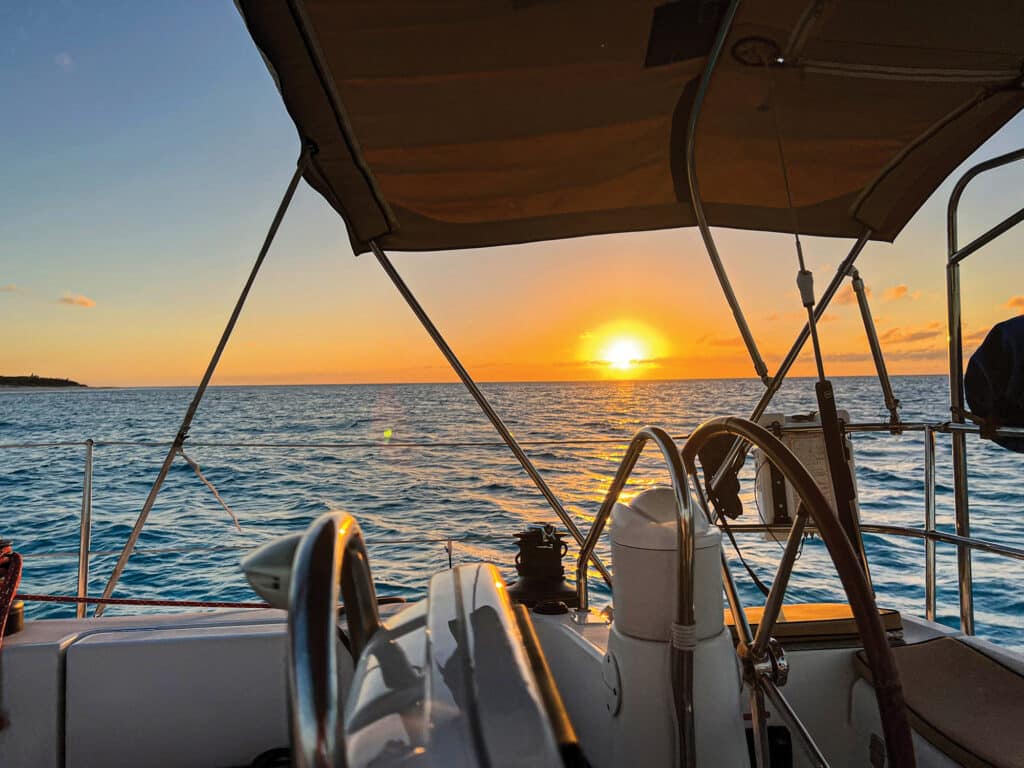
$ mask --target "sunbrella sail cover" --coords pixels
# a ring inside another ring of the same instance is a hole
[[[686,118],[726,3],[702,0],[663,3],[614,0],[237,0],[252,36],[269,65],[302,139],[319,148],[305,177],[343,217],[357,253],[371,240],[396,250],[436,250],[515,243],[592,234],[694,225],[685,167]],[[696,158],[702,196],[711,225],[854,237],[870,226],[876,239],[892,240],[944,177],[1023,106],[1024,4],[1017,0],[749,0],[741,5],[700,117]],[[790,180],[793,208],[787,204],[779,146]]]

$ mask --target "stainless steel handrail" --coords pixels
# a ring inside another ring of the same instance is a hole
[[[657,444],[668,464],[680,514],[688,519],[687,527],[692,531],[693,522],[687,479],[675,443],[669,435],[659,428],[644,427],[635,434],[622,459],[578,554],[576,568],[576,589],[579,612],[589,611],[588,579],[587,564],[590,556],[597,544],[618,498],[625,486],[647,442],[651,441]],[[685,587],[692,592],[692,583]]]
[[[592,526],[581,546],[576,567],[578,611],[584,614],[590,609],[587,588],[587,565],[614,506],[646,444],[653,441],[659,448],[668,466],[677,507],[677,547],[678,557],[676,625],[692,632],[695,622],[694,596],[693,592],[695,547],[694,516],[688,481],[679,450],[672,438],[663,429],[647,426],[634,435],[614,477]],[[679,764],[685,768],[691,768],[696,761],[693,696],[693,647],[673,641],[670,645],[673,658],[673,690],[679,738]]]
[[[958,248],[958,212],[963,193],[970,182],[980,174],[1024,159],[1024,149],[1018,149],[975,165],[964,173],[954,186],[947,209],[947,257],[946,272],[950,405],[952,422],[963,424],[965,420],[965,409],[961,297],[959,266],[961,261],[1023,220],[1024,211],[1018,211],[974,240],[963,249]],[[952,440],[952,452],[955,518],[958,536],[969,537],[970,533],[966,439],[964,434],[954,433]],[[973,583],[970,549],[961,546],[958,550],[958,575],[961,627],[965,634],[974,634]]]
[[[924,433],[924,458],[925,528],[926,532],[933,533],[936,529],[936,478],[935,455],[935,431],[927,428]],[[937,575],[935,541],[932,537],[925,540],[925,616],[927,620],[934,621],[936,616],[937,596],[936,581]]]
[[[864,533],[871,533],[921,539],[926,541],[939,542],[967,547],[1013,559],[1024,561],[1024,549],[997,544],[981,539],[956,535],[937,530],[931,531],[910,526],[865,523],[861,526]],[[760,523],[729,523],[729,530],[734,533],[769,533],[776,537],[789,533],[790,526],[775,525]],[[813,526],[809,526],[807,531],[813,533]]]
[[[85,462],[83,474],[83,490],[80,520],[77,596],[82,599],[87,596],[88,590],[89,568],[90,563],[89,550],[91,538],[92,514],[93,449],[94,445],[92,440],[87,440],[85,444]],[[87,606],[83,601],[76,605],[76,618],[84,618]]]
[[[344,749],[344,743],[339,744],[339,717],[337,627],[339,592],[343,596],[353,656],[356,661],[369,640],[381,627],[369,564],[361,531],[354,517],[345,512],[335,511],[324,514],[310,525],[295,551],[292,568],[288,615],[288,640],[290,715],[294,761],[301,767],[333,768]]]

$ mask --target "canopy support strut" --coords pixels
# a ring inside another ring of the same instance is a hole
[[[579,545],[583,544],[585,537],[554,493],[456,355],[380,246],[372,239],[368,244],[383,269],[483,412],[556,514]],[[591,561],[607,584],[611,585],[611,575],[596,554],[591,553]]]
[[[315,150],[312,146],[306,146],[302,150],[294,173],[277,210],[250,274],[239,296],[205,372],[188,407],[179,429],[145,501],[144,505],[122,550],[102,595],[103,599],[110,598],[124,570],[176,456],[181,450],[187,438],[191,424],[228,341],[232,333],[251,288],[263,263],[310,159]],[[99,603],[94,616],[101,617],[106,604]]]
[[[708,55],[707,62],[690,112],[687,131],[686,152],[687,175],[691,204],[712,265],[758,376],[767,387],[771,382],[767,367],[759,351],[741,307],[733,289],[708,224],[701,199],[696,169],[696,133],[700,114],[714,70],[739,7],[741,0],[732,0],[722,20],[714,45]]]
[[[767,409],[775,395],[781,387],[789,371],[800,355],[810,335],[810,325],[808,321],[803,327],[767,388],[755,406],[750,417],[751,421],[757,422]],[[868,242],[873,232],[867,228],[854,243],[847,255],[838,266],[830,282],[819,301],[814,305],[813,316],[816,321],[821,319],[845,278]],[[727,474],[737,469],[745,455],[742,440],[737,439],[712,480],[712,487],[716,487]]]
[[[890,414],[890,423],[893,427],[893,433],[899,433],[900,418],[898,410],[901,402],[895,397],[868,301],[865,285],[857,269],[851,266],[849,272],[852,282],[852,287],[855,294],[879,380],[886,406]]]

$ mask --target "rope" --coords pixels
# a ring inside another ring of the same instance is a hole
[[[22,570],[22,561],[20,555],[13,551],[10,541],[0,541],[0,651],[2,651],[4,633],[11,608],[15,600],[17,588],[20,581]],[[9,720],[0,697],[0,732],[7,727]]]
[[[243,532],[238,519],[234,512],[221,496],[214,486],[203,474],[198,464],[184,452],[184,450],[179,448],[179,453],[182,457],[191,467],[197,476],[209,489],[220,504],[230,516],[238,532]]]

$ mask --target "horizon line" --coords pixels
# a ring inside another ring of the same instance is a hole
[[[691,381],[761,381],[757,376],[707,376],[695,377],[596,379],[533,379],[505,380],[473,379],[478,384],[603,384],[626,383],[661,383]],[[416,381],[376,381],[271,383],[265,382],[212,383],[208,387],[307,387],[368,386],[465,385],[461,380]],[[82,385],[86,389],[136,389],[193,388],[199,384],[140,384]],[[948,376],[948,371],[931,373],[890,374],[890,378],[914,378],[940,376]],[[832,379],[877,378],[877,374],[844,374],[826,377]],[[817,375],[788,375],[785,380],[817,380]],[[10,389],[33,389],[33,387],[13,385]],[[39,387],[39,389],[64,389],[60,387]],[[7,388],[0,384],[0,389]]]

